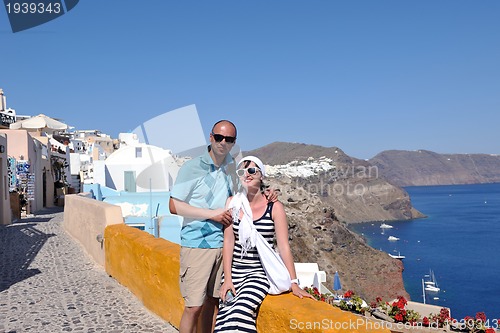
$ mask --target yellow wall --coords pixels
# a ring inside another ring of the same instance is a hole
[[[179,258],[180,246],[160,238],[155,238],[147,233],[123,224],[107,226],[105,232],[105,267],[108,274],[125,286],[141,300],[146,307],[178,328],[183,309],[183,302],[179,289]],[[267,296],[261,306],[257,322],[258,331],[265,332],[391,332],[378,327],[365,324],[364,318],[345,312],[326,303],[307,299],[302,300],[290,294],[285,294],[277,296]]]
[[[106,272],[127,288],[139,298],[146,307],[175,326],[179,326],[184,304],[179,289],[179,261],[180,245],[155,237],[143,231],[124,225],[113,225],[105,228],[105,245],[106,251],[105,266]]]

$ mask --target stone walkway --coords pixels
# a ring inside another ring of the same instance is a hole
[[[59,208],[45,210],[31,218],[26,218],[7,226],[0,226],[0,332],[18,333],[23,332],[165,332],[178,332],[175,328],[153,313],[146,309],[136,297],[112,278],[108,276],[102,267],[98,266],[62,228],[63,211]]]

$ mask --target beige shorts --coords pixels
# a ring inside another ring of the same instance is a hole
[[[195,248],[181,247],[180,258],[180,290],[186,307],[202,306],[207,295],[217,298],[219,297],[219,291],[221,283],[221,277],[223,269],[222,260],[222,248],[209,249],[201,248]]]

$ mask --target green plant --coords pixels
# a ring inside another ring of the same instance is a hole
[[[344,295],[344,299],[341,300],[339,306],[342,310],[356,312],[354,313],[364,314],[367,309],[368,308],[364,306],[363,301],[359,296],[355,295],[355,294],[352,290],[348,290]]]
[[[310,287],[305,287],[304,290],[310,294],[317,300],[327,302],[332,296],[328,293],[324,294],[319,292],[318,288],[312,286]]]
[[[441,308],[440,313],[438,314],[430,314],[429,317],[424,317],[422,321],[423,325],[426,326],[436,327],[441,328],[446,326],[452,319],[450,316],[449,310],[446,308]]]
[[[376,302],[371,303],[371,309],[378,309],[386,314],[392,318],[396,322],[405,323],[409,323],[415,325],[420,318],[420,314],[413,310],[406,310],[407,300],[402,296],[398,296],[397,301],[394,301],[391,305],[387,302],[383,302],[381,298],[377,296]]]

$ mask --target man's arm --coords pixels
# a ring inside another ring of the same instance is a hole
[[[169,203],[169,208],[171,213],[185,217],[192,218],[200,220],[206,220],[208,219],[222,224],[226,227],[232,223],[232,217],[230,212],[222,208],[213,210],[209,209],[201,208],[192,206],[187,203],[177,199],[171,197]]]

